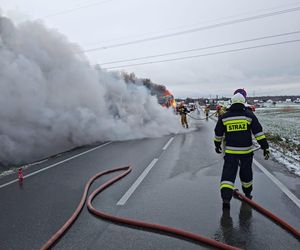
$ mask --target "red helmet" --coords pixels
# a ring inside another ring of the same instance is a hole
[[[243,89],[238,89],[234,91],[234,94],[239,93],[243,95],[245,99],[247,96],[247,92]]]

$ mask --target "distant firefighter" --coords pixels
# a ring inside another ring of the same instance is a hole
[[[181,122],[182,126],[188,128],[187,115],[188,112],[189,114],[189,110],[185,107],[184,102],[181,102],[178,108],[178,111],[181,117]]]
[[[215,115],[216,117],[220,117],[222,115],[226,112],[226,107],[223,106],[219,104],[216,106],[216,110]]]
[[[204,111],[206,118],[207,120],[209,115],[210,110],[210,106],[208,103],[205,107]]]

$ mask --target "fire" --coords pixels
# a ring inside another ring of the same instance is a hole
[[[163,94],[162,101],[163,99],[162,104],[162,106],[169,108],[170,107],[176,108],[176,102],[174,98],[174,97],[170,91],[166,89]]]
[[[173,108],[175,109],[177,105],[175,99],[173,99],[172,104]]]

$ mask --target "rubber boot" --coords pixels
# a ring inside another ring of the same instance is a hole
[[[248,199],[252,200],[253,196],[250,194],[245,194],[245,195]]]
[[[230,201],[226,200],[223,200],[223,202],[222,206],[223,210],[230,209]]]

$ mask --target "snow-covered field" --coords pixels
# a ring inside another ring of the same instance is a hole
[[[279,162],[285,166],[292,172],[299,176],[300,176],[300,104],[286,103],[282,103],[272,107],[258,108],[255,113],[262,125],[264,130],[267,134],[267,138],[270,144],[273,157]]]

